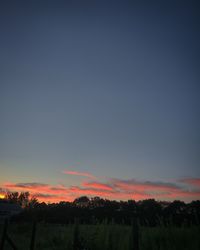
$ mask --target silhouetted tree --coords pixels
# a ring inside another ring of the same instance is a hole
[[[21,205],[24,209],[22,214],[18,216],[18,220],[29,221],[33,218],[42,221],[50,223],[58,223],[63,224],[74,223],[75,219],[78,219],[80,224],[85,223],[90,223],[94,224],[99,223],[116,223],[131,224],[132,219],[137,219],[140,224],[144,226],[168,225],[171,223],[178,226],[185,225],[199,225],[200,219],[200,201],[194,201],[186,205],[183,201],[165,202],[159,202],[153,199],[149,199],[137,202],[133,200],[125,201],[119,201],[104,199],[99,197],[89,198],[86,196],[79,197],[72,202],[64,202],[47,204],[43,202],[39,203],[35,197],[31,198],[28,192],[22,193],[14,192],[12,193],[7,193],[6,197],[9,202],[15,202]]]
[[[82,196],[80,197],[75,199],[73,203],[77,205],[77,206],[81,206],[84,207],[89,205],[90,199],[86,196]]]
[[[5,200],[7,200],[9,202],[18,204],[23,208],[31,208],[35,207],[38,202],[37,198],[33,196],[34,197],[31,197],[29,192],[20,192],[22,193],[16,192],[7,192],[5,196]]]
[[[141,219],[143,219],[144,224],[146,224],[146,223],[150,226],[154,226],[158,223],[158,219],[161,215],[162,210],[161,206],[158,202],[153,199],[147,199],[142,201],[139,207],[139,211]]]
[[[19,199],[18,201],[19,197],[19,193],[17,192],[7,192],[5,196],[5,200],[9,200],[7,201],[14,203],[18,203]]]

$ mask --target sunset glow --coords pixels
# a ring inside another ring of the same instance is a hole
[[[0,194],[0,199],[4,199],[5,197],[5,195],[4,194]]]
[[[108,199],[114,200],[127,200],[132,199],[136,201],[146,199],[153,198],[157,200],[169,200],[180,199],[188,201],[192,199],[198,199],[200,196],[200,190],[195,188],[189,183],[183,187],[182,185],[183,179],[178,182],[171,183],[159,182],[141,181],[133,179],[128,180],[110,179],[105,182],[93,182],[95,181],[87,182],[83,182],[76,186],[53,185],[49,185],[44,183],[4,183],[3,188],[12,192],[18,191],[19,192],[23,192],[27,191],[36,198],[40,201],[48,202],[71,201],[78,197],[83,196],[93,197],[97,196]],[[196,183],[199,180],[194,179]],[[193,184],[192,178],[190,182]]]

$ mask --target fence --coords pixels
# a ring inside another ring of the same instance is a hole
[[[5,220],[4,227],[3,226],[3,230],[0,246],[0,250],[4,250],[6,241],[7,241],[13,250],[18,250],[18,248],[14,242],[11,238],[8,233],[8,220]],[[35,243],[36,229],[36,222],[33,223],[33,224],[31,236],[30,246],[30,250],[34,250]]]
[[[20,250],[16,245],[9,235],[8,228],[8,220],[5,220],[5,222],[3,228],[2,236],[0,244],[0,250],[5,250],[5,246],[6,240],[13,250]],[[80,238],[79,225],[78,219],[77,221],[76,219],[74,227],[73,244],[73,250],[84,250],[85,248],[83,243]],[[139,227],[137,219],[133,219],[132,222],[132,229],[133,249],[130,250],[139,250]],[[36,222],[33,222],[32,231],[31,229],[30,246],[29,250],[36,250],[35,247],[36,238],[37,224]]]

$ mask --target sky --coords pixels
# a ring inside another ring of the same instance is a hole
[[[72,1],[19,1],[0,1],[0,197],[7,191],[28,191],[42,201],[49,202],[70,201],[80,196],[100,196],[104,198],[121,200],[154,198],[158,200],[169,200],[180,199],[187,202],[200,198],[200,116],[199,51],[200,38],[199,25],[200,21],[198,1],[135,1],[104,1],[100,0]]]

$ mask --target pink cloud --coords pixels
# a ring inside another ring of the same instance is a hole
[[[88,196],[90,197],[99,196],[103,198],[111,199],[124,200],[133,199],[137,200],[151,198],[153,197],[151,195],[147,193],[138,192],[132,193],[134,192],[125,192],[121,190],[114,190],[116,189],[111,190],[107,190],[99,188],[100,186],[98,188],[93,186],[93,188],[88,188],[76,186],[72,186],[69,190],[73,193],[78,195],[76,196]]]
[[[173,192],[178,190],[181,188],[176,185],[172,183],[156,182],[145,181],[145,182],[132,179],[130,180],[126,180],[112,179],[111,181],[112,185],[121,190],[128,191],[147,192],[145,191],[152,192],[150,191],[157,192]]]
[[[86,187],[98,189],[102,190],[113,191],[113,187],[107,184],[102,183],[98,182],[84,182],[82,185]]]
[[[190,185],[195,186],[200,188],[200,178],[186,178],[179,181],[181,181],[182,182]]]
[[[64,170],[63,172],[64,174],[73,175],[79,176],[86,177],[94,179],[96,179],[96,177],[90,173],[88,172],[82,172],[74,171]]]

